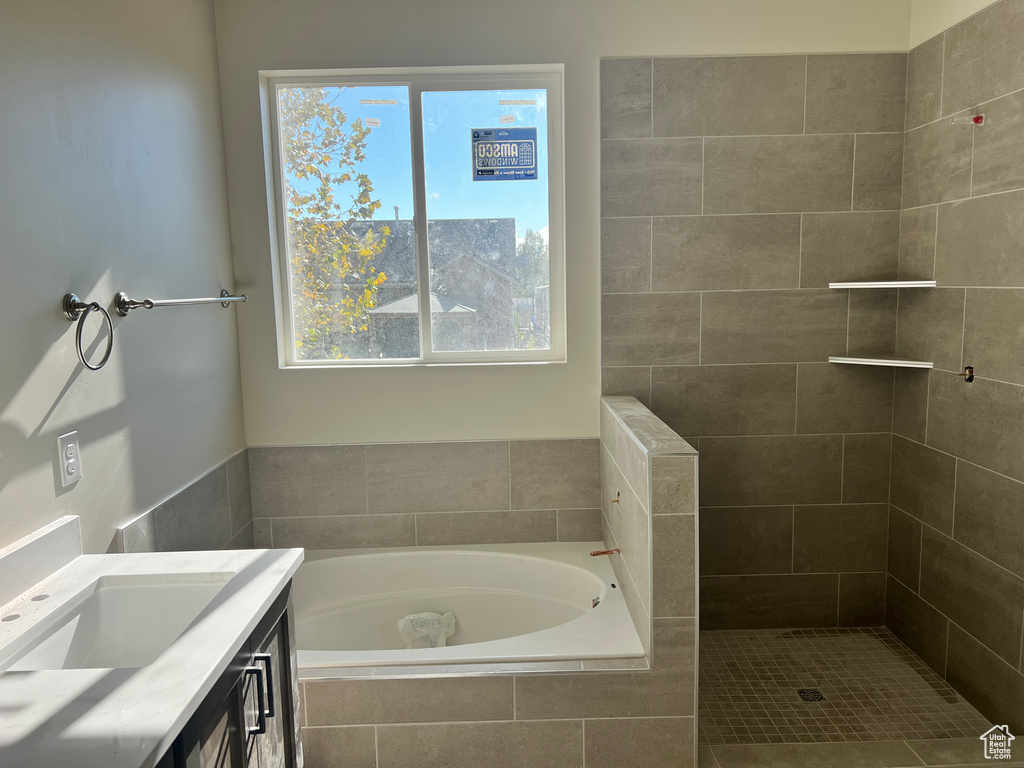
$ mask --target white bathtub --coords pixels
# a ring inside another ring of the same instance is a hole
[[[419,665],[603,659],[635,659],[645,655],[607,556],[590,557],[590,551],[603,548],[600,542],[392,548],[394,549],[309,551],[293,582],[299,669]],[[454,612],[458,626],[447,647],[406,649],[396,625],[404,615],[427,611],[439,613]]]

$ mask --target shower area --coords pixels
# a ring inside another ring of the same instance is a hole
[[[602,394],[634,396],[699,451],[699,751],[702,765],[815,764],[900,766],[984,764],[985,735],[1024,732],[1024,425],[1016,421],[1024,391],[1024,257],[1024,60],[1017,42],[1024,31],[1024,1],[1003,0],[905,54],[799,55],[691,58],[614,58],[601,61]]]

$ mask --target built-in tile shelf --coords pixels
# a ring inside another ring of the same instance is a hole
[[[934,366],[933,362],[916,360],[897,356],[882,355],[871,357],[839,356],[829,356],[829,363],[886,367],[932,369]]]
[[[891,288],[932,288],[936,287],[936,280],[890,280],[888,281],[866,281],[844,282],[829,282],[829,289],[868,289]]]

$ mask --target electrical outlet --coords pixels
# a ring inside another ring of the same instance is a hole
[[[76,482],[82,478],[82,468],[77,431],[73,431],[58,437],[58,460],[62,487],[66,487]]]

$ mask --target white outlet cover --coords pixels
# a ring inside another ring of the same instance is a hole
[[[58,464],[62,487],[67,487],[82,479],[82,466],[77,431],[72,431],[58,437]]]

